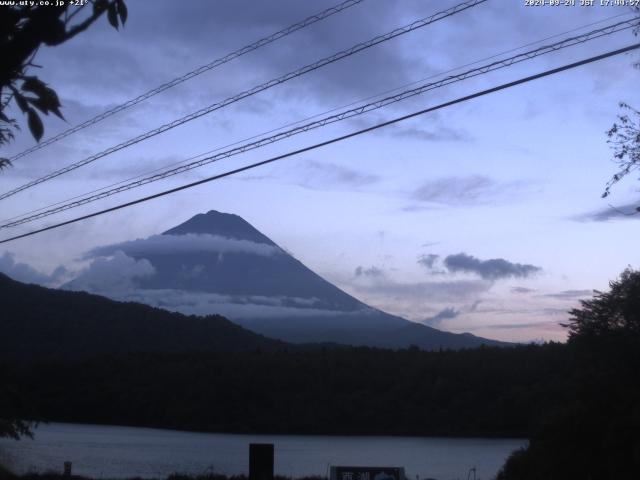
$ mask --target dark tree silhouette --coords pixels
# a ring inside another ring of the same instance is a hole
[[[90,0],[83,6],[71,6],[69,1],[64,6],[45,5],[33,6],[17,5],[0,7],[0,50],[2,57],[0,64],[0,146],[6,144],[14,138],[14,131],[20,129],[17,120],[8,116],[5,112],[13,101],[27,118],[29,128],[35,139],[39,141],[45,131],[40,115],[52,113],[63,119],[61,105],[56,92],[35,75],[27,75],[27,71],[34,66],[33,61],[36,54],[41,45],[54,46],[64,43],[87,29],[101,16],[106,13],[109,23],[116,29],[127,20],[127,8],[123,0]],[[31,434],[32,423],[11,417],[18,400],[12,392],[10,386],[0,381],[0,437],[20,438]],[[10,166],[10,161],[5,158],[0,158],[0,170]],[[76,18],[84,14],[85,18],[80,21]],[[91,5],[91,13],[87,13],[88,5]]]
[[[605,190],[602,195],[603,198],[609,196],[614,185],[632,172],[640,168],[640,112],[625,102],[620,102],[619,105],[622,111],[618,116],[618,120],[613,125],[607,132],[608,142],[614,151],[613,156],[614,162],[620,167],[619,171],[615,173],[606,185]],[[636,6],[632,8],[636,14],[640,14],[640,6]],[[640,27],[633,29],[636,36],[640,35]],[[640,69],[640,62],[636,62],[633,67]],[[635,211],[640,212],[640,206],[638,206]]]
[[[610,193],[611,187],[616,183],[629,174],[640,167],[640,112],[624,102],[620,102],[620,108],[625,112],[618,115],[618,119],[607,133],[609,138],[608,142],[612,147],[614,151],[614,161],[621,168],[609,181],[602,196],[607,197]],[[640,211],[639,206],[636,211]]]
[[[564,380],[565,394],[538,424],[530,438],[528,447],[512,454],[498,476],[497,480],[515,480],[562,479],[566,480],[636,478],[640,467],[640,383],[637,378],[640,366],[640,272],[627,268],[616,281],[610,283],[610,292],[595,292],[592,299],[581,302],[581,307],[573,310],[568,324],[570,339],[566,347],[566,361],[570,362],[571,375]]]
[[[11,438],[17,440],[22,436],[32,437],[32,432],[31,430],[34,425],[33,421],[24,420],[25,415],[30,416],[30,409],[24,396],[16,387],[14,382],[8,380],[6,369],[0,366],[0,438]]]
[[[25,421],[14,419],[0,419],[0,438],[5,437],[16,439],[16,440],[23,436],[31,437],[32,435],[31,428],[33,423]]]
[[[36,66],[33,62],[38,50],[42,45],[55,46],[65,43],[87,29],[106,12],[109,23],[116,29],[127,20],[127,8],[123,0],[90,0],[82,6],[72,6],[70,1],[60,6],[48,5],[30,6],[18,5],[0,7],[0,50],[2,54],[2,61],[0,65],[0,145],[6,144],[14,138],[14,131],[20,129],[17,120],[6,115],[7,108],[13,101],[26,117],[29,128],[35,139],[39,141],[43,135],[44,129],[40,114],[54,114],[62,119],[61,105],[56,92],[35,75],[26,75],[29,69]],[[0,170],[10,165],[9,159],[0,158]],[[90,14],[87,8],[91,5]]]
[[[570,339],[582,336],[604,335],[609,333],[624,332],[632,334],[640,333],[640,272],[627,268],[617,280],[610,282],[610,290],[606,292],[595,291],[592,299],[581,301],[581,308],[574,309],[569,312],[571,316],[569,323],[565,326],[569,329]]]

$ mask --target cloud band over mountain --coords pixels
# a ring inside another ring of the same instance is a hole
[[[121,251],[129,255],[138,255],[143,253],[147,255],[164,255],[169,254],[174,255],[184,253],[202,252],[219,253],[246,253],[265,256],[270,256],[282,253],[281,249],[276,246],[253,242],[248,240],[241,240],[215,235],[190,233],[182,235],[154,235],[144,239],[138,239],[131,241],[99,247],[91,250],[85,255],[86,259],[113,255],[116,251]]]

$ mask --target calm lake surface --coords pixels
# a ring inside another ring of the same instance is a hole
[[[275,474],[292,477],[315,475],[328,475],[328,465],[397,466],[404,467],[408,480],[431,477],[439,480],[466,479],[469,468],[476,466],[478,480],[493,478],[510,453],[527,443],[522,439],[459,439],[424,437],[349,437],[282,435],[244,435],[196,433],[144,428],[54,423],[38,427],[34,440],[24,439],[18,442],[5,439],[0,440],[0,462],[19,473],[53,471],[62,471],[64,460],[73,462],[73,474],[99,478],[164,478],[174,472],[196,474],[211,472],[230,474],[248,474],[248,443],[273,443],[275,447]]]

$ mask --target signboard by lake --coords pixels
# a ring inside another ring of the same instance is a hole
[[[400,467],[364,467],[360,466],[356,467],[342,466],[332,466],[331,471],[330,480],[405,480],[404,475],[404,469]]]

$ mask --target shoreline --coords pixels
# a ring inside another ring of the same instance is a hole
[[[523,439],[363,436],[265,435],[211,434],[142,428],[69,424],[50,424],[42,426],[42,434],[36,433],[36,440],[0,441],[0,447],[7,466],[18,474],[18,478],[29,480],[29,470],[40,473],[40,480],[45,471],[53,471],[56,479],[60,477],[65,460],[72,462],[72,473],[88,479],[112,478],[122,480],[136,478],[155,480],[167,478],[178,471],[185,479],[215,477],[219,480],[243,478],[248,473],[250,443],[273,443],[275,448],[274,471],[282,479],[327,478],[329,465],[389,466],[404,467],[408,478],[461,478],[469,468],[476,466],[484,479],[495,475],[512,452],[526,446],[528,441]]]
[[[167,428],[159,426],[112,424],[104,423],[81,422],[77,421],[72,422],[52,420],[53,421],[39,421],[39,425],[51,426],[56,425],[125,429],[147,430],[157,432],[200,435],[214,435],[258,437],[302,437],[329,438],[333,437],[350,439],[365,438],[422,439],[465,440],[494,440],[517,441],[528,441],[527,436],[505,436],[488,434],[468,435],[458,435],[454,434],[446,435],[397,434],[389,433],[377,433],[373,434],[361,433],[304,433],[292,432],[286,433],[224,431],[192,430],[175,428]],[[33,430],[34,438],[37,431],[37,426]],[[29,437],[18,441],[29,440]]]

